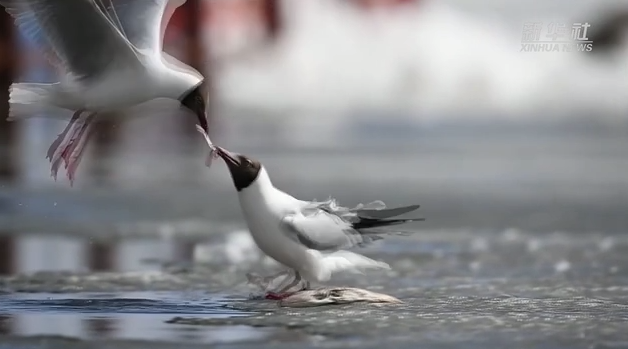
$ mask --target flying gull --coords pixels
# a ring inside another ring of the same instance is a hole
[[[70,110],[74,112],[66,128],[50,146],[47,156],[51,163],[51,173],[55,180],[61,162],[65,162],[68,178],[72,184],[86,144],[96,121],[141,104],[158,99],[178,101],[172,112],[194,113],[203,129],[207,132],[206,101],[201,92],[200,86],[204,79],[199,72],[164,52],[162,46],[164,31],[175,9],[183,4],[186,0],[0,0],[0,3],[13,18],[20,30],[36,44],[60,74],[60,81],[52,84],[38,83],[14,83],[10,89],[10,105],[9,120],[17,120],[39,115],[56,118],[59,110]]]

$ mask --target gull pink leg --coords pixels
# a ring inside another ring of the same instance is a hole
[[[65,148],[63,150],[61,154],[65,164],[65,169],[67,169],[69,164],[70,157],[76,147],[78,146],[90,123],[92,114],[90,114],[82,120],[80,124],[78,124]]]
[[[62,159],[63,158],[59,157],[54,161],[52,162],[51,167],[51,175],[54,179],[55,181],[57,180],[57,176],[58,170],[60,166]]]
[[[51,169],[52,175],[56,181],[57,173],[62,161],[65,162],[65,167],[67,171],[69,167],[68,178],[70,179],[71,185],[73,185],[74,175],[84,148],[86,140],[85,135],[88,134],[90,124],[93,120],[96,114],[92,113],[85,116],[82,113],[77,120],[73,119],[61,143],[55,151],[52,157],[52,164]]]
[[[80,119],[83,110],[80,110],[75,113],[63,132],[62,132],[52,144],[48,151],[47,157],[51,163],[51,175],[56,181],[57,177],[58,170],[60,166],[62,159],[63,151],[67,148],[69,143],[71,142],[77,131],[79,125],[80,127],[80,121],[77,125],[77,123]],[[68,132],[70,135],[68,138]]]
[[[57,180],[57,174],[58,170],[68,151],[76,141],[75,139],[81,128],[82,124],[78,123],[73,125],[72,128],[70,138],[66,140],[61,144],[59,149],[54,154],[52,163],[51,168],[52,176]]]
[[[96,113],[91,113],[85,121],[81,128],[81,132],[79,133],[78,137],[69,150],[65,155],[67,154],[67,156],[63,158],[66,162],[66,168],[68,179],[70,180],[70,184],[72,187],[75,177],[75,172],[79,165],[83,155],[86,148],[87,143],[94,130],[93,125],[93,121],[96,116]]]
[[[66,138],[60,146],[55,153],[53,157],[51,169],[52,175],[56,181],[57,173],[62,161],[68,161],[65,159],[69,156],[68,153],[73,146],[77,141],[77,139],[81,131],[83,125],[83,121],[79,120],[73,124],[71,129],[69,138]]]
[[[48,149],[46,158],[52,162],[54,155],[61,145],[66,137],[66,136],[74,124],[79,118],[81,114],[84,110],[80,110],[76,111],[62,133],[60,133],[56,139],[51,145]]]
[[[268,292],[265,297],[265,299],[276,300],[281,300],[286,298],[295,293],[293,292],[288,292],[280,293]]]

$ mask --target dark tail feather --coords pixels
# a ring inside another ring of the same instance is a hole
[[[398,216],[417,210],[421,205],[412,205],[408,206],[400,207],[388,209],[363,209],[357,210],[357,216],[361,219],[380,220],[384,219]]]
[[[374,219],[363,219],[360,221],[353,224],[353,228],[361,235],[364,241],[358,245],[362,247],[367,245],[373,242],[384,238],[385,235],[397,235],[406,236],[411,235],[412,232],[405,231],[389,230],[384,227],[416,221],[424,221],[424,218],[410,218],[408,219],[380,220]]]
[[[421,205],[411,205],[407,206],[388,209],[365,209],[357,210],[357,216],[360,220],[352,224],[353,228],[357,230],[396,225],[416,221],[423,221],[424,218],[391,219],[390,218],[398,216],[417,210]]]
[[[390,219],[388,220],[384,219],[364,218],[360,218],[360,221],[353,223],[352,226],[355,229],[359,231],[363,229],[375,228],[380,227],[395,225],[411,222],[418,221],[424,221],[424,218],[419,218],[397,219]]]

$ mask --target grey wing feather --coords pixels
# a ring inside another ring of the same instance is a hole
[[[202,74],[192,67],[180,61],[174,57],[163,51],[163,37],[168,24],[176,9],[183,5],[187,0],[98,0],[102,5],[111,21],[116,24],[134,47],[142,52],[161,58],[163,63],[171,69],[185,73],[194,76],[199,83],[204,80]]]
[[[416,210],[420,208],[420,205],[412,205],[387,209],[385,204],[381,201],[374,201],[366,205],[360,204],[353,208],[340,207],[334,199],[328,199],[327,201],[321,202],[313,202],[305,209],[320,209],[337,215],[345,219],[349,219],[351,222],[355,222],[361,219],[375,219],[379,220],[399,216]]]
[[[61,73],[67,72],[67,68],[52,48],[52,46],[47,37],[40,32],[39,26],[33,14],[28,12],[27,4],[19,2],[15,0],[0,0],[0,3],[13,18],[21,33],[24,36],[38,47],[40,48],[42,54],[48,61],[51,65]]]
[[[163,47],[163,36],[166,28],[175,10],[185,2],[185,0],[98,0],[102,3],[108,16],[120,29],[133,46],[141,50],[148,50],[155,54],[160,54]]]
[[[309,212],[305,215],[301,213],[285,216],[282,222],[289,237],[293,238],[298,242],[311,249],[322,250],[335,250],[343,248],[347,248],[359,244],[362,240],[360,234],[356,232],[352,229],[350,224],[344,221],[339,217],[328,213],[324,211],[320,210],[317,212]]]
[[[44,46],[43,51],[55,66],[61,66],[66,72],[71,73],[75,79],[85,79],[94,78],[108,70],[110,66],[124,59],[127,63],[137,61],[135,53],[126,40],[101,11],[93,0],[0,0],[0,3],[13,18],[23,33],[37,43]]]
[[[323,202],[313,202],[303,206],[302,212],[284,217],[283,224],[288,229],[289,236],[309,248],[320,250],[334,250],[356,246],[364,246],[372,242],[383,238],[387,234],[395,234],[396,232],[382,229],[382,227],[399,224],[407,222],[423,220],[422,218],[398,219],[388,219],[419,209],[418,205],[389,209],[385,209],[384,202],[378,201],[365,205],[359,205],[352,209],[340,206],[333,199]]]

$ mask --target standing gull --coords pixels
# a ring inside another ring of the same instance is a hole
[[[368,205],[351,209],[339,206],[331,199],[325,202],[302,201],[274,187],[266,170],[261,163],[244,155],[231,153],[223,148],[215,146],[215,151],[227,164],[236,190],[244,217],[254,240],[260,249],[269,256],[294,271],[294,278],[286,285],[281,285],[277,291],[267,294],[268,298],[281,299],[291,295],[287,291],[304,281],[304,289],[309,288],[310,281],[321,282],[328,281],[333,273],[340,271],[361,271],[365,269],[389,269],[388,264],[370,259],[366,257],[343,249],[364,245],[382,238],[382,235],[398,233],[384,228],[390,226],[424,219],[420,218],[394,218],[418,209],[419,205],[387,209],[382,201],[376,201]]]
[[[70,110],[74,113],[67,126],[49,148],[47,156],[51,163],[51,175],[56,179],[59,166],[64,161],[69,181],[73,183],[74,175],[97,117],[102,118],[146,102],[161,98],[180,101],[175,109],[194,112],[202,128],[207,132],[207,121],[205,111],[206,101],[200,91],[200,86],[204,79],[198,71],[162,51],[162,45],[164,31],[175,9],[183,4],[186,0],[0,0],[0,3],[13,18],[21,31],[38,45],[42,52],[60,74],[61,81],[53,84],[33,83],[13,83],[10,89],[10,105],[9,120],[28,118],[43,110],[48,117],[58,115],[58,110]]]

